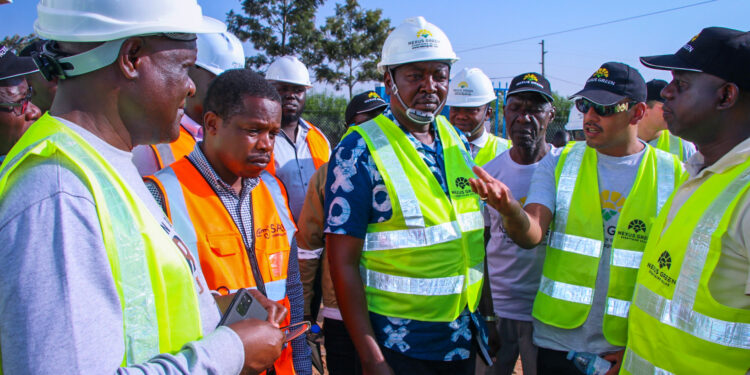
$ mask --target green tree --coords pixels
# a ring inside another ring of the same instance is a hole
[[[552,92],[554,98],[553,105],[556,112],[554,121],[558,123],[565,124],[568,122],[569,115],[574,101],[567,99],[567,97],[559,95],[557,92]]]
[[[25,36],[14,35],[11,37],[6,37],[0,42],[0,46],[4,46],[13,51],[17,53],[38,37],[33,33]]]
[[[314,21],[317,8],[323,4],[324,0],[242,0],[243,15],[230,11],[227,15],[228,29],[243,41],[251,41],[258,54],[247,59],[247,63],[257,69],[270,63],[276,57],[286,55],[294,55],[299,57],[304,64],[313,66],[320,62],[319,54],[315,51],[320,39],[320,33],[316,28]]]
[[[344,117],[345,111],[348,101],[346,98],[325,93],[313,93],[307,95],[305,109],[302,116],[320,129],[327,137],[329,141],[333,145],[337,144],[345,130],[345,121]]]
[[[346,0],[346,4],[336,4],[335,16],[326,18],[326,23],[320,28],[323,35],[320,45],[322,54],[325,59],[324,63],[315,68],[317,80],[333,84],[337,91],[343,87],[348,87],[349,99],[353,94],[353,88],[357,83],[380,80],[382,76],[377,72],[376,66],[380,58],[381,50],[386,38],[392,29],[389,18],[382,18],[382,9],[368,10],[363,10],[356,0]]]

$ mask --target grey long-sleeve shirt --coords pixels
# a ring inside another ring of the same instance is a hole
[[[242,343],[234,331],[225,327],[215,328],[221,316],[201,274],[196,275],[200,312],[204,338],[188,344],[177,354],[160,354],[145,363],[126,368],[119,368],[124,354],[123,322],[121,306],[102,239],[101,230],[93,198],[85,183],[62,158],[53,156],[49,158],[34,158],[24,172],[11,176],[6,193],[0,199],[0,351],[2,355],[2,368],[5,373],[62,374],[184,374],[238,374],[245,359]],[[85,130],[67,121],[62,121],[78,133],[108,160],[143,201],[160,223],[173,231],[141,180],[129,153],[116,149]]]

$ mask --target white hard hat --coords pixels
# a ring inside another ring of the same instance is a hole
[[[38,17],[34,24],[35,31],[40,37],[54,41],[75,42],[106,42],[96,47],[76,55],[66,57],[46,50],[37,58],[41,73],[48,79],[55,77],[62,79],[86,74],[112,64],[116,59],[122,45],[127,38],[140,35],[163,34],[169,38],[188,41],[194,40],[197,33],[216,33],[226,31],[226,26],[222,22],[202,15],[201,8],[195,0],[132,0],[128,1],[110,0],[41,0],[37,6]]]
[[[265,77],[267,80],[283,82],[298,85],[309,87],[312,87],[308,71],[305,65],[294,56],[283,56],[276,59],[267,69]]]
[[[377,66],[379,72],[383,73],[387,66],[404,64],[409,62],[444,60],[451,64],[458,60],[456,55],[447,36],[436,26],[426,21],[422,16],[407,19],[389,34],[383,46],[381,60]]]
[[[449,89],[446,105],[450,106],[459,107],[478,107],[486,104],[496,99],[491,80],[478,68],[464,68],[450,80]]]
[[[110,41],[128,37],[157,33],[213,33],[225,31],[226,27],[222,22],[202,15],[202,11],[196,0],[132,0],[126,1],[104,0],[89,1],[73,0],[41,0],[37,6],[38,17],[34,24],[35,31],[42,38],[58,41],[79,42],[95,42]]]
[[[221,32],[223,33],[198,34],[197,45],[198,51],[196,65],[207,70],[215,75],[219,75],[226,70],[240,68],[244,68],[245,64],[245,59],[244,50],[240,40],[234,35],[228,32]]]

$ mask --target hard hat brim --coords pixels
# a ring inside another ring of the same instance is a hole
[[[189,23],[166,25],[158,23],[133,23],[131,27],[125,27],[119,28],[116,32],[108,33],[87,34],[83,33],[70,32],[66,34],[58,32],[54,30],[46,30],[41,27],[38,18],[34,24],[34,30],[41,38],[58,41],[71,42],[102,42],[143,35],[163,33],[191,33],[195,34],[206,33],[218,33],[226,31],[226,25],[222,22],[216,19],[206,16],[202,16],[202,22],[196,23]]]

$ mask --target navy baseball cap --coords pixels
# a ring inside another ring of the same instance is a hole
[[[527,72],[519,75],[513,78],[510,84],[506,97],[523,92],[535,92],[541,94],[547,101],[551,102],[555,100],[552,95],[550,83],[543,75],[535,72]]]
[[[583,89],[570,97],[570,99],[582,97],[600,105],[613,105],[625,98],[629,98],[638,102],[645,102],[647,97],[646,83],[640,73],[635,69],[625,64],[617,62],[607,62],[600,67],[587,81]]]
[[[387,103],[374,91],[367,91],[365,92],[354,96],[347,106],[345,112],[345,120],[347,124],[352,124],[354,120],[353,120],[356,114],[372,111],[377,109],[381,109],[381,113],[387,107]]]
[[[641,57],[640,61],[647,67],[662,70],[679,70],[699,72],[710,74],[731,82],[743,89],[750,89],[750,33],[721,27],[709,27],[704,29],[679,49],[675,54]]]
[[[663,103],[665,100],[661,96],[661,91],[666,87],[668,83],[663,80],[655,79],[646,83],[647,89],[647,97],[646,101],[658,101]]]
[[[18,57],[5,46],[0,46],[0,80],[4,80],[29,74],[38,71],[37,67],[34,63],[32,58],[28,57]]]

